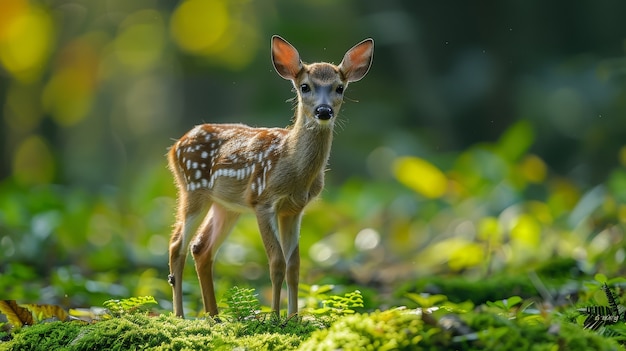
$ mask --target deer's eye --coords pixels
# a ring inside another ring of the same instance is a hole
[[[336,88],[336,93],[341,94],[342,94],[344,90],[344,86],[342,85],[338,85]]]
[[[311,91],[311,89],[309,85],[305,83],[306,84],[301,84],[300,89],[302,93],[307,93]]]

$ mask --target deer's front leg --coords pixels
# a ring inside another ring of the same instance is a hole
[[[275,210],[269,206],[257,206],[256,210],[256,214],[260,232],[269,262],[270,276],[272,284],[272,300],[271,307],[274,312],[278,315],[280,311],[280,295],[283,281],[284,283],[286,265],[285,260],[278,237],[279,238],[277,220],[277,216]]]
[[[286,277],[288,293],[288,316],[296,314],[298,310],[298,295],[299,273],[300,264],[299,245],[300,227],[302,212],[295,215],[286,215],[280,216],[279,223],[281,245],[286,262]]]

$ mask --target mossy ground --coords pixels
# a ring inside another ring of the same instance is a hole
[[[613,325],[605,325],[597,330],[584,329],[583,320],[587,317],[580,312],[580,307],[608,305],[602,298],[607,296],[606,277],[600,276],[580,284],[577,293],[578,301],[556,306],[548,304],[531,294],[531,286],[526,277],[505,279],[493,278],[476,283],[467,281],[434,279],[429,283],[417,282],[411,287],[406,287],[403,294],[408,306],[370,312],[364,312],[361,293],[357,290],[341,296],[328,294],[332,289],[331,285],[318,288],[314,303],[303,309],[300,316],[286,318],[260,312],[260,304],[253,289],[233,287],[229,292],[219,321],[211,318],[179,319],[169,312],[155,313],[144,308],[155,301],[150,297],[105,301],[111,313],[92,323],[80,321],[42,323],[24,327],[10,334],[0,335],[0,350],[274,350],[543,350],[550,351],[623,350],[626,343],[626,324],[623,317]],[[620,288],[615,302],[623,310],[624,289]],[[625,280],[615,279],[608,283],[619,286]],[[515,291],[521,295],[506,295]]]
[[[80,322],[53,322],[26,327],[14,334],[12,341],[0,343],[0,350],[233,350],[483,350],[619,350],[623,348],[614,339],[602,337],[569,321],[547,318],[518,318],[495,311],[479,308],[464,312],[456,308],[442,308],[423,314],[423,309],[396,309],[338,317],[331,324],[325,325],[297,318],[288,321],[271,318],[240,321],[216,322],[210,319],[183,320],[168,313],[154,316],[143,313],[125,315],[91,324]]]
[[[85,324],[81,322],[56,322],[40,324],[24,328],[9,342],[0,345],[0,350],[130,350],[140,349],[161,350],[230,350],[238,348],[253,350],[293,350],[302,342],[301,336],[276,330],[272,332],[246,333],[248,325],[238,322],[217,323],[207,319],[185,320],[166,314],[154,317],[143,314],[131,314],[91,324]]]

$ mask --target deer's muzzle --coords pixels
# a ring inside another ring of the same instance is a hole
[[[333,111],[332,107],[326,104],[323,104],[318,106],[315,110],[315,117],[321,120],[327,120],[331,119],[334,115],[334,111]]]

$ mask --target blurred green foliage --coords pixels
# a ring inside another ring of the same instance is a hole
[[[388,292],[407,281],[427,275],[455,276],[478,279],[495,274],[526,273],[554,256],[570,259],[583,274],[622,275],[626,249],[623,238],[626,219],[625,27],[621,24],[626,2],[494,2],[483,4],[360,1],[328,2],[192,0],[173,2],[141,0],[133,1],[14,0],[0,2],[0,290],[4,299],[61,303],[69,306],[98,305],[112,297],[155,296],[163,308],[170,308],[170,287],[166,284],[168,240],[176,194],[164,157],[167,147],[193,125],[204,122],[243,122],[253,125],[286,126],[290,117],[290,85],[273,73],[269,57],[269,37],[278,33],[296,45],[305,61],[339,61],[346,49],[365,37],[376,40],[374,67],[366,79],[349,88],[322,199],[311,205],[302,225],[302,282],[308,284],[342,284]],[[243,282],[257,288],[265,302],[270,288],[265,256],[254,218],[245,215],[219,253],[216,270],[218,295]],[[189,266],[185,273],[186,307],[193,312],[202,309],[194,271]]]

